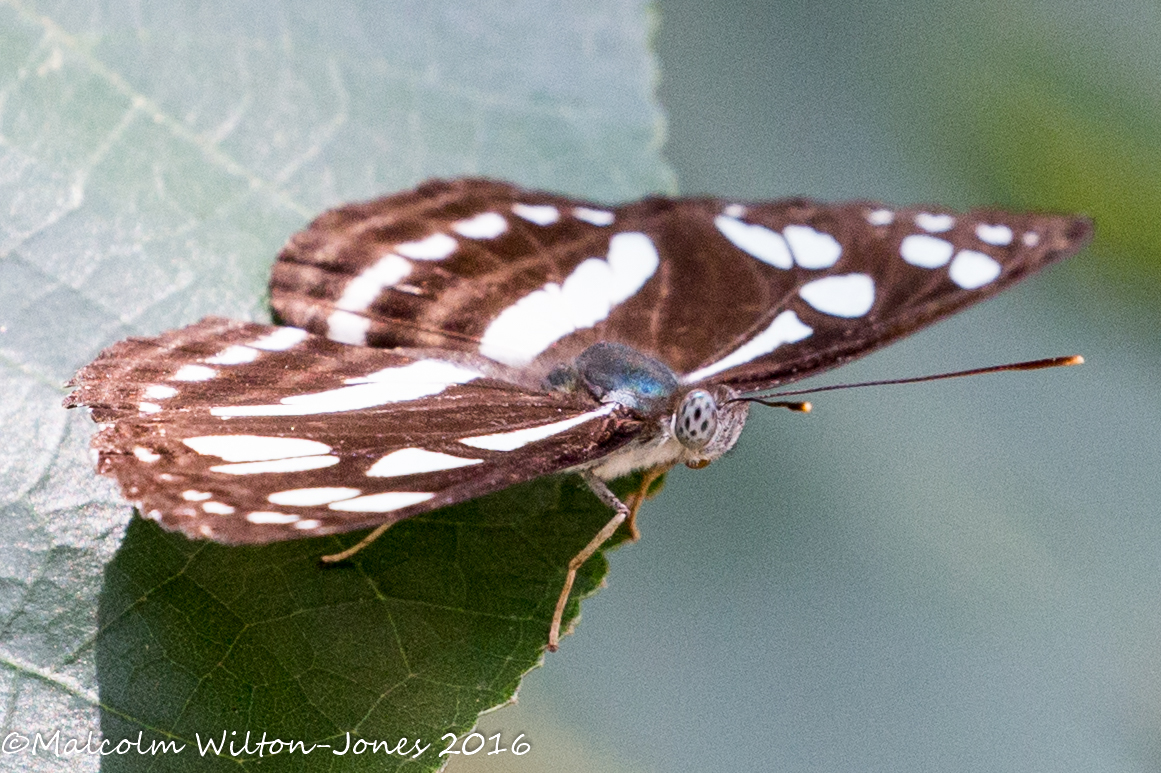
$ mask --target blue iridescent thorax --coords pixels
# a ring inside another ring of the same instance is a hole
[[[678,377],[664,364],[624,344],[602,342],[591,346],[578,356],[573,368],[560,368],[548,376],[549,385],[558,389],[586,389],[602,402],[617,402],[644,415],[655,415],[670,409],[672,398],[678,387]]]

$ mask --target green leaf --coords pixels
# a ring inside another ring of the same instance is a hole
[[[480,712],[510,700],[523,673],[539,661],[566,563],[609,518],[586,488],[573,480],[557,478],[515,488],[399,524],[344,566],[321,568],[318,557],[355,541],[323,538],[243,548],[193,542],[136,518],[108,569],[101,599],[97,664],[103,707],[102,730],[108,738],[134,737],[143,725],[150,736],[174,739],[195,749],[209,737],[241,741],[246,730],[279,738],[345,748],[347,737],[384,741],[415,754],[415,738],[435,746],[419,757],[429,767],[438,766],[441,734],[467,732]],[[602,557],[587,564],[577,585],[580,597],[592,592],[607,568]],[[386,754],[351,760],[352,769],[383,770]],[[334,762],[330,752],[318,750],[312,758]],[[258,763],[254,753],[238,756]]]
[[[4,677],[9,731],[84,741],[88,734],[194,744],[163,759],[137,754],[71,755],[76,769],[237,769],[237,760],[198,754],[195,740],[225,731],[317,743],[418,738],[435,745],[414,763],[378,754],[239,755],[262,770],[436,768],[441,733],[467,731],[480,711],[509,700],[524,673],[538,663],[566,563],[610,514],[568,478],[542,481],[399,525],[350,564],[322,570],[316,559],[341,544],[332,538],[244,549],[193,542],[133,519],[112,482],[95,476],[86,446],[94,428],[85,415],[60,408],[64,382],[103,347],[126,335],[155,333],[210,313],[266,320],[265,281],[274,255],[289,235],[326,207],[403,188],[429,177],[479,173],[611,202],[674,186],[659,156],[660,128],[645,4],[357,3],[242,5],[223,1],[209,4],[0,4],[0,389],[0,484]],[[587,565],[574,598],[594,589],[606,567],[599,555]],[[59,758],[17,755],[24,769],[59,769]]]

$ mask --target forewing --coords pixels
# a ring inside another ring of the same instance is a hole
[[[635,421],[582,395],[528,391],[482,374],[469,358],[441,358],[414,351],[387,351],[342,345],[300,330],[210,318],[155,338],[134,338],[115,344],[76,376],[67,406],[87,405],[102,428],[94,440],[99,472],[118,479],[126,497],[168,528],[229,543],[256,543],[359,529],[395,521],[601,457],[625,444],[640,427]]]
[[[380,347],[432,347],[484,354],[512,366],[528,365],[530,343],[502,341],[498,352],[484,339],[487,328],[504,310],[552,283],[559,288],[589,256],[607,256],[616,223],[615,212],[550,194],[524,191],[507,183],[478,179],[428,182],[414,190],[326,212],[290,240],[280,254],[271,274],[272,305],[281,319],[337,341]],[[560,307],[524,316],[537,318],[539,330],[524,330],[533,340],[564,324],[570,310]]]
[[[1091,222],[1079,217],[982,209],[959,214],[934,207],[893,209],[868,201],[826,206],[804,200],[728,208],[714,218],[716,230],[755,263],[773,264],[755,284],[759,289],[740,290],[752,325],[727,344],[683,372],[685,382],[723,381],[742,391],[763,389],[817,373],[868,353],[996,293],[1049,264],[1078,252],[1091,239]]]
[[[1089,222],[1079,218],[982,210],[960,215],[933,208],[892,209],[868,202],[828,205],[800,199],[745,205],[717,200],[651,198],[617,207],[604,207],[486,179],[429,182],[416,190],[327,212],[289,242],[274,269],[271,285],[274,308],[285,320],[341,342],[379,346],[441,347],[478,355],[540,375],[599,341],[618,341],[663,361],[688,381],[723,381],[743,390],[767,387],[838,365],[988,296],[1050,262],[1078,251],[1090,236]]]

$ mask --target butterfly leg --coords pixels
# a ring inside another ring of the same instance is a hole
[[[650,496],[649,490],[653,483],[671,469],[672,465],[662,465],[645,470],[638,490],[633,494],[629,508],[629,513],[626,524],[632,541],[637,541],[640,537],[640,532],[636,524],[636,516],[643,503]]]
[[[608,487],[605,483],[590,472],[584,470],[581,475],[591,490],[607,505],[616,511],[613,517],[581,551],[570,560],[564,585],[556,605],[549,634],[548,649],[554,651],[558,650],[560,629],[565,608],[579,568],[606,542],[610,539],[619,527],[630,516],[630,509]]]
[[[347,559],[359,552],[377,539],[394,523],[384,524],[376,528],[360,541],[351,547],[338,553],[323,556],[319,559],[325,563],[336,563]]]

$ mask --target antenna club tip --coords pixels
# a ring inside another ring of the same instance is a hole
[[[799,410],[803,413],[811,413],[813,409],[812,403],[808,402],[802,402]]]
[[[1067,366],[1077,365],[1084,364],[1085,360],[1083,356],[1078,354],[1067,358],[1063,364]]]

